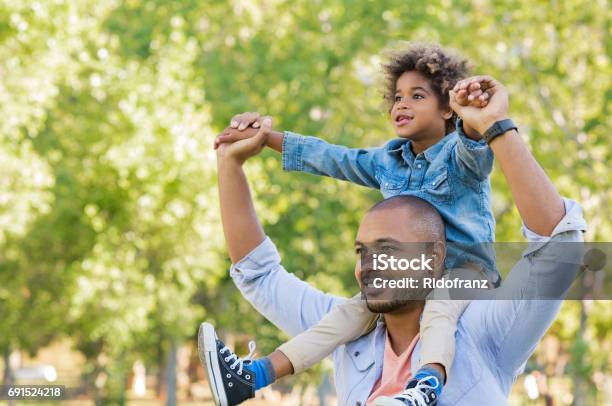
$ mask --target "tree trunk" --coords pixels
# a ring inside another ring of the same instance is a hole
[[[156,391],[157,399],[162,399],[165,395],[166,387],[165,389],[166,377],[166,358],[163,344],[163,340],[160,340],[158,344],[157,359],[157,370]]]
[[[170,347],[168,355],[167,370],[167,399],[166,406],[176,406],[176,375],[177,353],[177,346],[175,340],[171,339],[170,343]]]
[[[584,377],[582,375],[582,367],[584,360],[581,352],[581,358],[573,361],[577,364],[576,372],[574,375],[574,397],[573,406],[583,406],[586,404],[585,395],[586,397]],[[580,300],[580,323],[577,335],[578,339],[583,340],[585,333],[588,315],[585,308],[584,300]]]
[[[15,384],[15,379],[10,360],[11,351],[10,347],[7,347],[4,352],[3,356],[5,365],[4,372],[4,380],[3,384],[6,388],[6,386],[10,386]],[[16,401],[14,400],[8,400],[8,406],[16,406]]]

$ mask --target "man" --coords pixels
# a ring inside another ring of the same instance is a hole
[[[515,300],[480,300],[471,302],[459,321],[456,336],[456,356],[438,405],[505,404],[513,382],[522,371],[529,357],[557,314],[562,300],[520,300],[534,298],[527,291],[529,287],[545,285],[552,278],[563,281],[568,288],[577,266],[562,266],[575,260],[575,252],[567,251],[568,258],[562,258],[552,242],[579,242],[586,226],[579,206],[574,202],[560,197],[550,180],[539,166],[514,128],[496,133],[489,143],[506,178],[523,222],[523,232],[529,241],[539,243],[526,251],[505,280],[511,286],[524,286]],[[285,271],[273,243],[265,235],[257,219],[242,166],[246,160],[261,151],[271,124],[265,121],[255,137],[220,146],[218,153],[219,185],[223,226],[232,263],[231,275],[236,285],[257,310],[292,337],[313,326],[335,305],[345,300],[317,290]],[[378,391],[387,381],[418,364],[420,349],[418,334],[423,301],[371,300],[366,296],[370,309],[384,314],[373,331],[335,351],[334,358],[336,391],[341,405],[362,405],[374,403],[373,395],[396,395]],[[200,334],[201,353],[217,403],[234,405],[253,396],[256,380],[292,373],[282,355],[274,352],[267,367],[240,359],[216,337],[211,326],[205,323]],[[375,205],[365,216],[358,231],[356,247],[375,241],[418,242],[443,241],[443,225],[434,208],[419,199],[399,196]],[[459,83],[451,95],[451,106],[466,123],[482,134],[507,118],[508,96],[503,86],[490,77],[475,77]],[[489,96],[489,104],[483,108],[458,105],[455,94],[477,80]],[[430,388],[417,388],[423,395],[389,398],[387,404],[430,405]],[[361,281],[361,264],[358,258],[355,271],[357,280]],[[398,222],[409,227],[397,227]]]

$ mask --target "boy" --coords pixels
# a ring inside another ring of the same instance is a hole
[[[488,179],[493,159],[492,153],[479,134],[470,128],[464,128],[449,106],[449,90],[467,76],[466,62],[435,46],[414,46],[394,56],[385,67],[387,86],[385,98],[389,101],[390,118],[399,139],[394,139],[381,148],[353,149],[331,145],[319,139],[289,132],[269,134],[267,145],[282,153],[284,169],[329,176],[380,189],[385,198],[400,194],[414,195],[432,203],[444,218],[447,241],[462,244],[493,242],[494,219],[490,209],[490,189]],[[236,404],[254,395],[253,391],[265,386],[284,375],[298,372],[312,365],[331,353],[336,347],[359,337],[371,329],[377,317],[367,309],[364,301],[356,298],[343,305],[334,307],[319,325],[287,342],[269,356],[258,360],[241,360],[225,346],[221,347],[212,327],[204,322],[200,332],[200,344],[210,378],[220,383],[212,390],[219,404]],[[457,320],[467,305],[466,301],[428,301],[421,322],[422,354],[419,371],[407,383],[392,379],[380,379],[368,400],[369,405],[426,405],[436,404],[454,357],[454,336]],[[487,252],[468,254],[456,249],[449,249],[446,261],[447,268],[455,267],[467,261],[481,268],[495,285],[500,281],[491,254]],[[234,117],[231,127],[239,129],[217,137],[215,145],[253,136],[262,122],[255,112]],[[485,106],[489,95],[479,81],[464,82],[456,90],[456,100],[463,105]],[[238,367],[238,376],[219,374],[219,363],[228,365],[231,371]],[[248,379],[241,379],[245,369]]]

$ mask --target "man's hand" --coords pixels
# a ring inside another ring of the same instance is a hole
[[[233,142],[225,142],[219,145],[218,146],[215,140],[215,147],[217,150],[217,155],[219,160],[224,159],[230,159],[235,161],[241,165],[244,162],[251,157],[258,154],[263,148],[271,130],[271,119],[265,117],[255,134],[238,140]]]
[[[231,143],[242,140],[248,139],[253,137],[260,131],[256,128],[248,127],[242,131],[228,127],[214,139],[214,149],[217,150],[222,144],[227,143]]]
[[[236,141],[253,137],[257,134],[257,130],[261,125],[264,119],[269,119],[271,124],[273,119],[269,116],[262,116],[256,112],[248,112],[234,115],[230,122],[230,126],[226,128],[223,132],[217,136],[214,142],[214,149],[218,148],[221,143],[232,143]]]
[[[497,121],[508,118],[508,94],[506,89],[501,83],[489,76],[475,76],[458,82],[450,93],[450,106],[463,120],[467,125],[475,129],[478,133],[483,134]],[[464,105],[459,102],[465,102],[465,96],[470,91],[468,98],[475,97],[484,102],[484,107],[476,107],[472,105]]]

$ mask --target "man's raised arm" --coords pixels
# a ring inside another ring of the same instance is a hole
[[[236,263],[264,241],[265,234],[256,214],[245,174],[242,168],[243,163],[250,157],[260,152],[264,145],[270,126],[270,122],[266,122],[260,129],[255,137],[228,144],[222,144],[217,150],[219,192],[221,215],[224,233],[229,253],[232,263]]]
[[[468,323],[473,323],[470,328],[481,345],[489,349],[492,365],[511,382],[522,370],[526,362],[557,315],[566,289],[571,285],[578,268],[576,261],[582,239],[581,231],[586,227],[579,205],[571,200],[561,198],[553,184],[532,155],[516,130],[511,130],[494,138],[489,144],[498,160],[526,229],[525,234],[530,242],[547,242],[528,249],[506,278],[501,287],[502,292],[505,287],[516,290],[515,300],[494,300],[475,303],[474,311],[468,317]],[[489,77],[477,77],[458,83],[451,95],[451,107],[483,135],[497,121],[507,119],[508,103],[508,94],[500,83]],[[483,109],[461,106],[452,100],[472,80],[478,80],[490,97],[490,103]]]
[[[515,203],[525,225],[532,231],[542,236],[550,236],[565,214],[564,203],[552,182],[537,162],[516,130],[511,130],[493,139],[490,145],[508,183]],[[503,85],[496,80],[488,76],[478,76],[458,82],[450,96],[451,106],[464,121],[477,130],[480,134],[484,134],[494,123],[508,118],[508,94]],[[488,92],[490,101],[487,106],[483,108],[459,105],[455,100],[458,94],[466,89],[472,82],[479,82],[484,92]]]
[[[331,307],[345,299],[323,293],[285,271],[280,262],[280,257],[272,241],[267,239],[256,215],[248,184],[242,165],[249,158],[259,153],[265,144],[270,125],[267,121],[254,137],[224,144],[217,149],[219,190],[223,228],[231,260],[233,264],[230,274],[244,297],[265,317],[292,337],[316,324]]]

